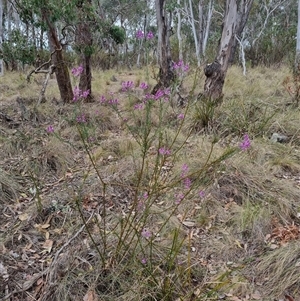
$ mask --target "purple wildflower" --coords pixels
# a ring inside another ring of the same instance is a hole
[[[144,90],[148,88],[148,84],[144,82],[143,81],[140,85],[140,88]]]
[[[81,65],[76,68],[75,66],[71,71],[71,73],[76,77],[80,76],[82,74],[83,70],[83,69],[82,65]]]
[[[175,204],[178,205],[179,205],[184,198],[184,194],[180,193],[176,195],[175,194],[176,201],[175,199]]]
[[[122,91],[127,91],[134,87],[134,85],[133,81],[128,81],[126,82],[122,82]]]
[[[103,94],[100,98],[100,103],[104,104],[107,100],[105,96]]]
[[[188,190],[191,188],[191,183],[192,183],[190,178],[186,178],[183,180],[184,188]]]
[[[134,110],[142,110],[144,108],[144,104],[142,103],[138,103],[134,105]]]
[[[143,39],[144,37],[144,32],[142,30],[138,30],[136,33],[136,38],[139,39]]]
[[[145,97],[145,102],[149,100],[150,100],[154,99],[154,95],[153,95],[149,93],[147,93],[146,95],[145,93],[144,99]]]
[[[205,196],[205,191],[201,190],[199,193],[200,198],[204,198]]]
[[[51,125],[49,125],[46,129],[47,132],[49,133],[53,133],[54,131],[54,127]]]
[[[78,123],[86,123],[86,118],[84,114],[80,114],[82,115],[78,115],[76,119]]]
[[[159,152],[159,154],[164,155],[171,155],[171,151],[170,150],[165,148],[166,147],[162,147],[158,150]]]
[[[139,212],[143,212],[144,211],[146,207],[144,202],[143,201],[139,201],[137,205],[137,211]]]
[[[153,39],[154,35],[152,31],[149,31],[147,34],[146,38],[148,39],[146,40],[150,40]]]
[[[181,171],[181,178],[184,178],[187,174],[189,170],[189,168],[187,164],[186,163],[184,164],[183,165],[181,169],[182,173]]]
[[[81,97],[86,98],[87,98],[90,93],[90,92],[89,88],[88,90],[82,92]]]
[[[176,70],[179,75],[183,75],[183,74],[188,72],[189,68],[189,66],[187,63],[186,66],[182,60],[181,59],[178,63],[174,62],[173,63],[173,68]]]
[[[144,228],[141,233],[141,235],[145,238],[150,238],[152,235],[150,231],[145,228]]]
[[[246,151],[249,147],[250,149],[251,143],[250,139],[248,135],[249,134],[245,134],[243,140],[240,144],[239,146],[241,150]]]
[[[142,264],[146,264],[147,263],[147,259],[146,258],[142,258],[141,261]]]
[[[73,101],[76,101],[80,98],[81,94],[81,89],[80,91],[79,87],[75,86],[73,92],[74,97],[73,95]]]
[[[189,65],[185,65],[183,68],[184,73],[185,72],[188,72],[189,70]]]
[[[177,117],[177,118],[182,120],[183,118],[184,120],[185,115],[182,113],[180,113]]]
[[[160,89],[155,93],[154,98],[156,100],[157,100],[165,95],[164,91]]]
[[[107,102],[111,105],[118,105],[119,104],[119,100],[117,99],[112,99],[114,98],[111,99]]]

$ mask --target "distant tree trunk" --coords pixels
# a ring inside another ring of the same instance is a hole
[[[298,0],[298,15],[297,32],[296,51],[295,61],[294,72],[294,78],[296,89],[295,98],[296,104],[298,107],[300,100],[300,0]]]
[[[233,48],[229,62],[231,65],[234,61],[234,55],[235,55],[238,44],[238,40],[241,39],[245,26],[249,17],[250,10],[252,6],[254,0],[242,0],[241,3],[238,8],[238,15],[237,26],[235,36],[237,39],[234,40],[233,44]]]
[[[213,0],[210,0],[208,6],[207,18],[206,21],[204,33],[202,45],[202,53],[203,57],[205,57],[207,44],[211,22],[212,17],[213,13],[213,4],[214,6]],[[199,4],[200,6],[200,3]]]
[[[206,76],[206,79],[204,87],[204,96],[209,98],[213,100],[217,103],[222,100],[223,96],[223,88],[226,75],[229,65],[231,56],[234,49],[235,41],[235,37],[240,29],[240,26],[245,25],[253,2],[253,0],[226,0],[226,5],[223,23],[223,27],[221,39],[220,41],[218,54],[215,61],[213,63],[206,66],[204,71]]]
[[[84,19],[85,15],[82,6],[78,6],[79,18],[79,22],[76,27],[75,41],[80,57],[80,64],[83,68],[83,71],[80,76],[79,87],[80,90],[85,91],[89,90],[89,96],[85,99],[90,100],[92,97],[92,87],[91,82],[92,78],[91,69],[91,60],[93,40],[90,25],[86,19]],[[90,5],[92,0],[85,1]]]
[[[168,27],[168,23],[166,13],[164,9],[165,0],[155,0],[156,13],[158,30],[158,51],[159,73],[159,81],[153,89],[152,93],[154,93],[161,88],[165,87],[169,87],[171,83],[175,78],[173,69],[171,56],[170,43],[169,39],[170,31]]]
[[[192,1],[190,0],[189,1],[189,9],[186,10],[188,11],[189,10],[189,16],[190,22],[192,29],[194,39],[195,49],[196,53],[197,65],[200,66],[200,47],[198,40],[198,34],[196,30],[194,14],[193,9]],[[202,40],[199,40],[200,42],[200,44],[202,44]],[[201,6],[200,2],[199,5],[200,6]],[[202,46],[201,47],[202,49]]]
[[[178,41],[179,55],[179,60],[183,60],[183,52],[182,45],[181,28],[181,13],[179,7],[178,9],[177,7],[177,37]],[[178,7],[180,6],[180,4],[181,0],[177,0],[177,3]]]
[[[46,11],[42,11],[44,19],[47,23],[48,27],[48,33],[50,45],[53,50],[55,49],[57,50],[53,56],[53,62],[52,62],[55,66],[55,70],[56,78],[60,93],[61,98],[64,102],[68,102],[72,101],[73,97],[73,92],[71,84],[69,71],[63,56],[63,51],[62,46],[58,38],[55,26],[49,19],[49,15]]]

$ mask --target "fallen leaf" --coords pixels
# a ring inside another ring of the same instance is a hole
[[[91,290],[89,290],[86,294],[83,299],[83,301],[98,301],[98,298],[95,292]]]
[[[26,213],[18,215],[19,220],[23,221],[28,220],[28,215],[29,214]]]
[[[46,251],[49,253],[51,252],[53,244],[53,241],[49,239],[48,239],[44,242],[43,247],[45,250]]]
[[[257,300],[261,300],[262,298],[262,297],[259,291],[255,291],[252,295],[252,297],[251,295],[252,299]]]
[[[191,221],[184,221],[181,223],[187,227],[191,227],[195,226],[195,222]]]

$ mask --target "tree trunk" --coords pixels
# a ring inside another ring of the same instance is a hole
[[[218,54],[215,61],[211,64],[207,65],[204,70],[206,77],[204,88],[204,96],[209,98],[217,103],[221,101],[223,97],[223,88],[226,75],[229,65],[231,56],[234,49],[235,41],[235,37],[240,29],[241,21],[245,26],[253,0],[246,1],[232,0],[227,0],[223,23],[223,27],[221,39],[220,41]],[[238,4],[240,5],[238,8]]]
[[[205,28],[202,45],[202,53],[203,57],[205,57],[207,44],[211,22],[212,17],[213,13],[213,4],[214,6],[213,0],[210,0],[208,6],[207,18],[206,21]]]
[[[295,94],[295,98],[296,104],[298,107],[300,100],[300,0],[298,0],[298,9],[297,32],[296,51],[295,61],[294,72],[294,79],[296,91]]]
[[[0,0],[0,53],[2,49],[3,35],[3,0]],[[3,62],[1,58],[0,61],[0,76],[3,76],[4,72],[3,67]]]
[[[82,7],[78,7],[79,15],[79,22],[76,27],[75,41],[80,57],[80,64],[83,68],[83,71],[80,76],[79,87],[80,90],[85,91],[89,90],[89,94],[86,100],[92,100],[92,87],[91,82],[92,78],[91,69],[91,60],[93,40],[91,30],[88,21],[84,19],[85,14]],[[91,0],[87,0],[88,3],[91,4]]]
[[[65,102],[71,102],[73,99],[73,92],[71,84],[69,71],[64,59],[62,46],[58,38],[54,24],[49,20],[49,16],[46,10],[42,12],[44,19],[47,23],[48,27],[48,33],[50,45],[52,49],[56,51],[53,56],[53,62],[52,62],[55,66],[55,70],[56,78],[60,93],[61,99]]]
[[[183,52],[182,45],[181,28],[181,13],[179,7],[178,9],[177,7],[177,37],[178,41],[179,55],[179,60],[183,60]],[[181,0],[177,0],[177,3],[178,7],[180,6],[180,4]]]
[[[196,53],[197,65],[200,66],[200,50],[198,40],[198,35],[196,30],[194,14],[193,9],[192,2],[193,1],[189,0],[189,16],[190,22],[192,29],[194,39],[195,49]],[[200,43],[202,42],[201,40]]]
[[[156,93],[159,89],[165,87],[169,87],[172,82],[175,78],[172,63],[170,47],[169,34],[170,34],[165,10],[164,11],[164,6],[165,0],[155,0],[156,12],[158,31],[158,60],[160,69],[159,70],[159,81],[153,89],[152,93]]]
[[[239,38],[234,40],[233,45],[233,51],[232,49],[230,60],[229,59],[230,64],[233,64],[234,60],[234,55],[235,55],[238,44],[238,40],[239,39],[241,39],[243,31],[249,17],[250,10],[252,6],[254,0],[242,0],[238,8],[238,15],[237,26],[235,35],[237,38]]]

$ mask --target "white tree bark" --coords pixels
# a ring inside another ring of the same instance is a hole
[[[177,6],[178,4],[177,13],[177,36],[178,40],[179,56],[179,60],[183,60],[183,53],[182,44],[181,27],[181,10],[179,8],[181,4],[181,0],[177,0]]]
[[[213,9],[214,1],[212,0],[210,0],[208,7],[207,19],[205,29],[203,40],[202,47],[202,53],[204,57],[206,53],[206,51],[207,43],[209,35],[209,33],[211,22],[212,17],[213,13]]]
[[[197,62],[198,66],[200,66],[200,55],[198,39],[197,34],[195,23],[194,13],[193,10],[192,2],[193,1],[189,0],[190,21],[190,25],[191,23],[193,33],[195,46]]]

